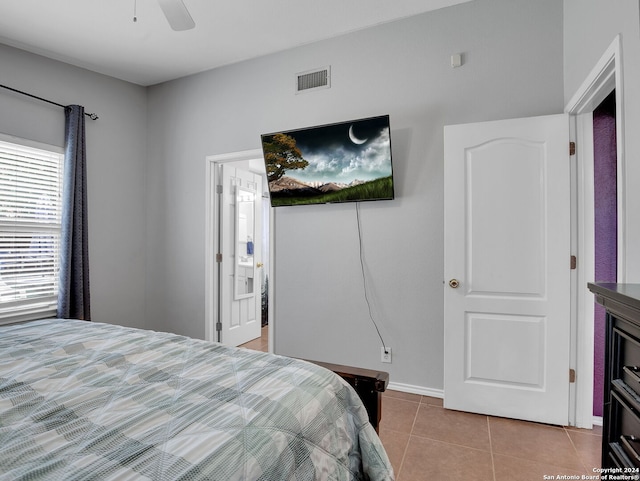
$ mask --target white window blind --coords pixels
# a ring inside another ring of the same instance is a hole
[[[63,154],[57,147],[47,148],[20,143],[10,142],[0,139],[0,323],[54,315],[57,303],[60,247]]]

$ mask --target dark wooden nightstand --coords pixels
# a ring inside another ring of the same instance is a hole
[[[386,372],[341,365],[334,364],[311,360],[306,360],[332,371],[340,376],[353,387],[363,402],[369,415],[370,422],[378,433],[379,431],[379,425],[382,414],[382,393],[386,390],[389,380],[389,374]]]

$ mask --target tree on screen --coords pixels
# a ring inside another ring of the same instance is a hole
[[[303,169],[308,166],[309,162],[303,158],[294,138],[282,133],[279,133],[272,136],[269,140],[264,142],[263,147],[264,151],[267,176],[269,182],[276,181],[285,175],[286,171],[291,170]]]

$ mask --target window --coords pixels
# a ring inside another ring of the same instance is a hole
[[[0,135],[0,323],[4,323],[55,315],[57,304],[61,224],[63,149]]]

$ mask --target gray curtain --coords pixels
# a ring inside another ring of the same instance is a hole
[[[84,106],[72,105],[65,108],[65,162],[64,169],[60,275],[57,317],[68,318],[90,320],[89,270],[86,177],[85,126]]]

